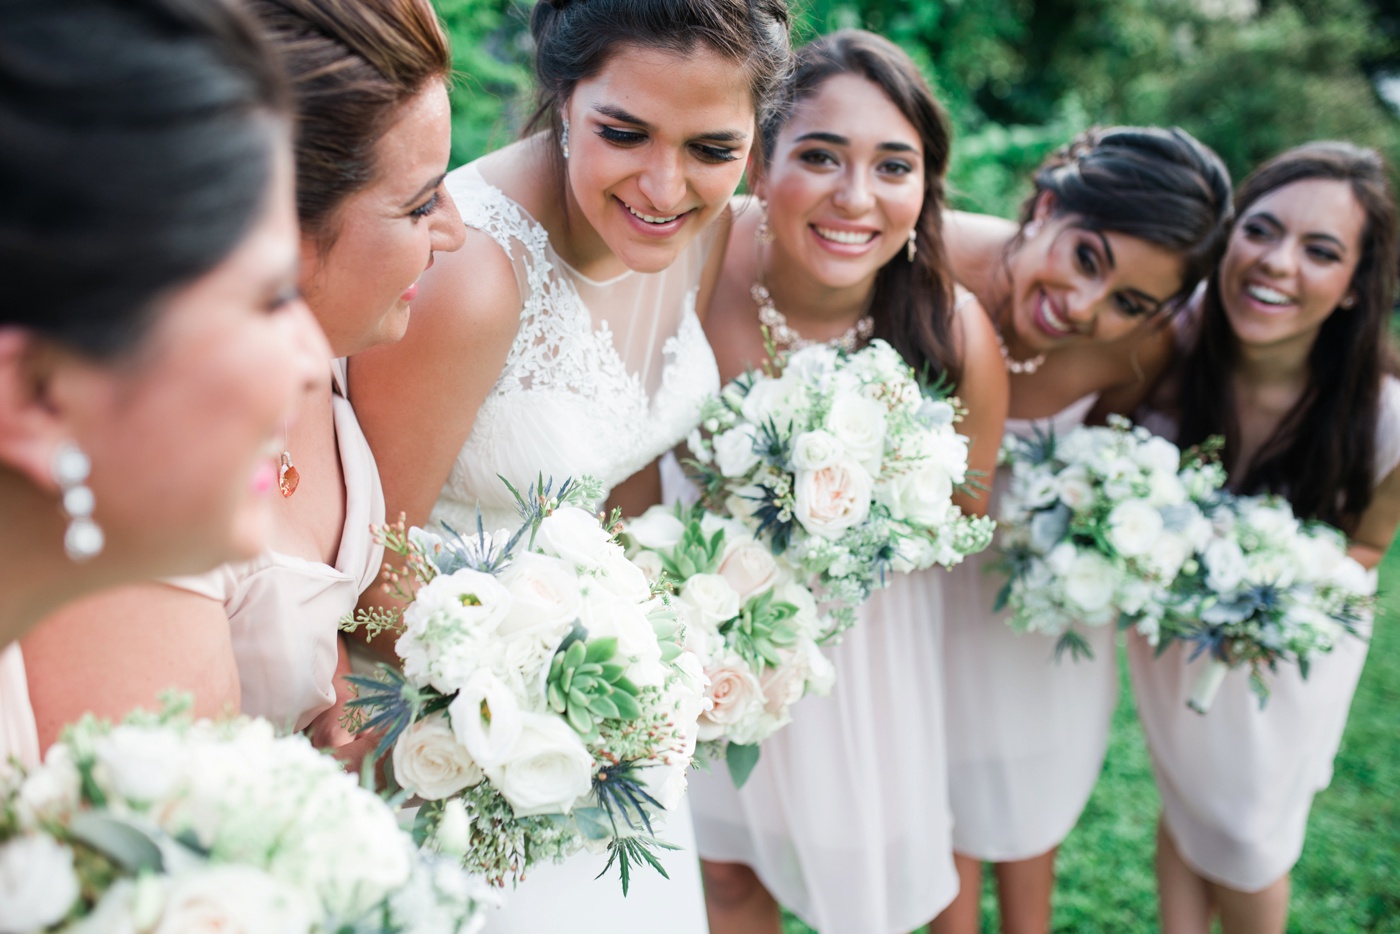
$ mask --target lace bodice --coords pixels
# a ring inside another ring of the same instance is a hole
[[[700,277],[716,238],[714,227],[701,233],[670,267],[658,273],[629,272],[603,283],[589,279],[567,265],[550,247],[548,231],[499,189],[484,180],[474,164],[455,170],[446,182],[466,225],[489,234],[512,261],[522,301],[519,329],[502,372],[477,414],[472,431],[459,454],[431,516],[463,531],[475,528],[475,510],[479,504],[488,528],[509,524],[514,514],[513,499],[497,476],[504,476],[523,491],[540,473],[557,481],[589,473],[610,489],[676,444],[698,424],[700,402],[719,389],[718,368],[695,311]]]

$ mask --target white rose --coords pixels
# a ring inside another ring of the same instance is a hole
[[[517,555],[501,573],[497,580],[511,592],[512,604],[509,612],[498,625],[497,632],[506,637],[521,635],[537,635],[545,639],[562,637],[578,617],[580,605],[579,580],[571,565],[561,559],[531,552],[525,552]]]
[[[890,511],[891,518],[924,527],[932,527],[945,523],[952,508],[953,482],[942,468],[923,461],[913,469],[891,477],[877,489],[877,494]]]
[[[76,810],[81,804],[82,777],[75,764],[69,746],[56,744],[50,747],[42,765],[26,776],[18,791],[17,808],[21,826],[25,829],[33,829],[43,822],[60,819]]]
[[[595,567],[612,547],[611,537],[592,513],[576,507],[565,506],[556,510],[541,522],[535,540],[536,546],[545,553],[554,555],[577,567]]]
[[[735,656],[706,669],[710,682],[707,694],[713,706],[699,717],[699,740],[704,741],[719,739],[727,733],[730,727],[762,712],[765,698],[762,686],[744,661]]]
[[[1044,560],[1046,570],[1051,576],[1067,576],[1080,553],[1071,542],[1062,541],[1047,553]]]
[[[479,668],[467,681],[446,710],[451,723],[450,732],[477,764],[486,767],[500,760],[518,740],[522,726],[522,713],[518,697],[494,672]]]
[[[1181,457],[1179,447],[1160,436],[1153,435],[1137,446],[1136,455],[1137,462],[1151,470],[1174,475],[1179,471]]]
[[[0,846],[0,931],[21,933],[44,929],[65,916],[79,896],[79,883],[74,868],[74,855],[71,849],[60,844],[44,833],[16,837]]]
[[[635,544],[641,548],[659,551],[668,551],[678,545],[685,531],[685,526],[677,516],[671,507],[658,505],[650,508],[640,516],[626,523],[626,533]]]
[[[744,399],[741,408],[741,414],[745,421],[757,426],[772,422],[778,430],[785,433],[793,421],[796,414],[805,402],[805,386],[793,373],[790,358],[788,372],[778,379],[758,378]]]
[[[806,657],[805,664],[807,671],[807,689],[810,693],[820,696],[828,696],[834,686],[836,678],[835,666],[815,642],[808,640],[800,644],[800,649]]]
[[[1194,548],[1186,536],[1172,532],[1164,532],[1159,538],[1151,551],[1146,557],[1148,564],[1162,581],[1169,581],[1175,578],[1188,558],[1194,553]]]
[[[1212,590],[1219,593],[1230,593],[1239,586],[1248,570],[1246,559],[1238,543],[1230,539],[1215,539],[1207,545],[1203,555],[1203,559],[1207,570],[1207,586]]]
[[[661,556],[654,551],[647,550],[636,553],[631,560],[646,580],[650,582],[659,580],[665,572],[664,565]]]
[[[805,656],[796,652],[784,653],[783,662],[778,668],[767,666],[759,680],[763,691],[765,712],[782,722],[788,720],[790,707],[803,697],[807,680]]]
[[[1123,557],[1133,557],[1145,554],[1151,550],[1163,532],[1164,524],[1161,514],[1157,509],[1140,500],[1129,500],[1116,505],[1110,512],[1107,521],[1108,527],[1106,535],[1110,543]]]
[[[647,607],[622,599],[599,596],[586,600],[581,621],[591,638],[616,638],[618,654],[632,662],[634,669],[638,666],[646,668],[661,661],[661,652],[655,629],[648,615]],[[641,686],[646,686],[636,679],[644,676],[641,670],[631,670],[628,675]],[[652,668],[650,678],[643,680],[656,681],[658,672]],[[664,671],[660,675],[664,681]]]
[[[1377,574],[1375,569],[1367,569],[1348,555],[1331,570],[1329,583],[1346,593],[1362,595],[1370,595],[1375,593],[1377,588]]]
[[[740,595],[725,578],[717,574],[696,574],[684,581],[680,599],[695,611],[703,625],[715,627],[739,615],[741,607]]]
[[[1076,464],[1065,469],[1056,478],[1059,499],[1067,506],[1076,511],[1082,510],[1091,505],[1094,497],[1093,487],[1089,480],[1087,470],[1081,465]]]
[[[841,442],[850,458],[858,462],[873,476],[879,474],[884,451],[886,416],[884,408],[871,400],[855,395],[840,395],[833,401],[825,420],[825,428]]]
[[[122,723],[114,727],[108,734],[98,737],[94,744],[94,753],[103,771],[106,789],[131,802],[150,804],[164,800],[176,790],[184,777],[185,750],[180,736],[170,729],[141,727]]]
[[[1117,574],[1114,565],[1102,556],[1094,552],[1085,552],[1078,555],[1065,575],[1064,586],[1066,597],[1088,614],[1106,609],[1113,597]]]
[[[803,383],[818,384],[835,369],[837,358],[835,349],[825,344],[812,344],[789,355],[786,364],[785,375],[796,381]]]
[[[822,428],[796,435],[793,441],[792,465],[797,469],[810,470],[820,469],[834,462],[845,454],[845,448],[841,441]]]
[[[563,720],[548,714],[523,713],[521,736],[508,753],[498,762],[487,769],[487,776],[512,806],[517,817],[543,814],[569,813],[577,800],[590,792],[593,772],[593,759],[576,732]]]
[[[795,516],[808,533],[831,539],[839,537],[843,531],[860,523],[868,516],[873,483],[870,473],[858,463],[848,460],[842,460],[816,471],[798,471],[795,480]]]
[[[664,811],[673,811],[679,806],[687,788],[687,777],[688,763],[683,763],[678,765],[652,764],[640,769],[639,774],[641,783],[648,794],[659,803]]]
[[[651,594],[650,582],[637,565],[626,558],[622,550],[614,550],[604,557],[594,575],[594,579],[604,590],[618,597],[639,602],[648,599]]]
[[[395,779],[407,790],[427,800],[439,800],[481,782],[483,773],[468,751],[455,737],[446,717],[439,713],[413,723],[400,736],[393,747],[392,758]]]
[[[754,449],[759,430],[752,424],[744,423],[732,429],[716,436],[713,443],[715,463],[724,477],[729,478],[745,476],[759,463],[759,455]]]
[[[718,573],[737,592],[741,605],[752,597],[772,589],[779,579],[780,569],[769,548],[755,540],[741,541],[720,563]]]
[[[1149,475],[1147,500],[1153,507],[1176,506],[1186,503],[1189,497],[1185,487],[1176,473],[1170,473],[1162,471],[1154,471]]]
[[[263,871],[246,865],[213,865],[174,878],[171,882],[164,912],[154,934],[305,934],[312,927],[313,907],[303,892]]]
[[[815,636],[820,626],[820,613],[816,599],[810,588],[798,582],[789,581],[774,589],[774,600],[790,603],[798,609],[794,621],[801,632],[809,637]]]

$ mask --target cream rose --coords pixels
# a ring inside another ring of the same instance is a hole
[[[647,581],[658,581],[665,571],[664,564],[660,555],[653,551],[640,551],[630,559]]]
[[[571,628],[579,613],[580,601],[578,577],[570,564],[560,559],[532,552],[522,552],[502,571],[498,579],[512,594],[512,606],[496,629],[502,636],[537,635],[543,638],[560,637]]]
[[[718,572],[738,594],[740,606],[752,597],[772,589],[779,579],[780,571],[769,547],[751,539],[742,542],[730,551],[720,564]]]
[[[947,473],[935,465],[923,463],[913,469],[892,477],[876,492],[894,519],[907,521],[919,526],[930,527],[940,525],[948,519],[952,506],[953,484]]]
[[[27,932],[41,930],[55,923],[65,916],[79,896],[79,884],[74,868],[74,855],[71,849],[62,845],[46,834],[17,836],[0,846],[0,932]]]
[[[305,895],[292,886],[263,871],[249,866],[228,864],[210,866],[172,879],[163,913],[154,934],[304,934],[311,928],[314,916],[313,907]]]
[[[394,745],[392,757],[395,778],[405,789],[427,800],[439,800],[481,782],[483,773],[468,751],[455,737],[446,717],[439,713],[416,722],[405,729]]]
[[[716,574],[696,574],[684,581],[680,599],[696,612],[702,624],[708,627],[715,627],[739,615],[741,604],[740,595],[723,576]]]
[[[795,481],[795,516],[809,533],[830,539],[837,538],[847,529],[858,524],[868,517],[873,483],[871,476],[860,464],[850,460],[841,460],[817,471],[798,471]]]
[[[703,741],[719,739],[733,726],[763,711],[765,699],[762,685],[740,658],[732,657],[719,664],[708,667],[706,673],[710,680],[707,695],[713,705],[699,717],[699,739]]]
[[[558,813],[569,813],[577,800],[590,792],[593,772],[593,759],[576,732],[563,720],[548,714],[523,713],[520,738],[501,760],[485,770],[491,781],[512,806],[516,816]]]
[[[878,474],[883,456],[886,426],[885,410],[879,404],[860,396],[849,394],[837,396],[827,414],[824,427],[844,446],[847,456],[859,463],[872,475]]]
[[[846,451],[841,441],[834,435],[822,429],[818,429],[796,435],[793,441],[792,466],[799,470],[815,470],[827,466],[845,455]]]

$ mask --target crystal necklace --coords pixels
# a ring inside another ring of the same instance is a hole
[[[864,316],[837,338],[824,342],[812,341],[804,338],[788,324],[786,317],[776,308],[769,291],[760,281],[751,286],[750,293],[757,305],[759,322],[767,329],[776,348],[780,350],[786,349],[799,350],[817,343],[822,343],[843,351],[853,351],[860,342],[868,340],[874,333],[874,318],[868,314]]]

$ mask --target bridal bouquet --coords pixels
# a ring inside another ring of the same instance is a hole
[[[752,372],[734,381],[704,407],[701,428],[688,439],[707,505],[738,518],[801,575],[817,584],[831,615],[827,638],[854,623],[855,608],[884,583],[888,573],[955,564],[990,544],[993,522],[960,514],[951,497],[967,480],[967,439],[954,430],[959,417],[956,400],[942,397],[937,387],[923,390],[910,367],[890,345],[878,339],[854,353],[816,344],[787,355],[780,376]]]
[[[1347,555],[1345,535],[1324,523],[1298,521],[1286,500],[1268,495],[1225,499],[1212,514],[1213,535],[1183,570],[1167,600],[1163,636],[1195,646],[1191,659],[1208,652],[1209,661],[1193,688],[1187,705],[1201,714],[1208,711],[1228,669],[1247,666],[1251,669],[1251,685],[1262,705],[1270,694],[1263,670],[1275,671],[1280,662],[1297,663],[1305,679],[1312,659],[1332,650],[1346,634],[1356,634],[1375,607],[1376,576]]]
[[[470,934],[480,929],[482,896],[495,897],[456,866],[419,853],[388,806],[300,736],[278,738],[270,724],[262,720],[192,721],[174,706],[162,714],[134,714],[116,726],[88,717],[70,728],[30,774],[11,773],[0,784],[0,931],[169,934],[211,930],[271,932],[275,934],[337,934],[346,930],[378,934]]]
[[[834,680],[834,668],[818,647],[822,624],[815,597],[743,522],[706,512],[702,506],[670,508],[658,505],[624,526],[629,556],[650,580],[667,580],[675,589],[674,607],[685,623],[686,647],[698,655],[710,684],[706,694],[711,706],[700,715],[698,736],[704,753],[716,758],[723,753],[736,786],[742,786],[758,759],[759,743],[791,721],[791,707],[807,693],[828,694]]]
[[[1000,500],[999,567],[1010,577],[997,598],[996,609],[1010,608],[1009,624],[1019,632],[1038,632],[1057,637],[1057,656],[1068,650],[1075,657],[1092,654],[1077,625],[1131,624],[1156,643],[1167,590],[1185,564],[1210,536],[1211,526],[1203,510],[1224,482],[1224,470],[1210,457],[1184,458],[1175,444],[1115,416],[1107,427],[1078,427],[1062,437],[1042,433],[1032,438],[1007,437],[1000,460],[1010,467],[1010,481]]]
[[[681,801],[695,746],[705,684],[698,659],[678,646],[682,636],[673,614],[595,515],[575,504],[595,500],[597,489],[566,482],[556,497],[545,487],[517,497],[526,521],[516,532],[443,537],[401,525],[380,531],[388,550],[404,556],[415,585],[396,646],[404,672],[382,671],[378,679],[352,679],[360,693],[350,706],[369,714],[368,727],[382,731],[381,754],[392,746],[392,774],[402,787],[423,800],[414,834],[430,848],[458,854],[468,869],[502,885],[542,860],[561,860],[584,847],[610,850],[609,867],[617,861],[625,893],[633,866],[645,862],[666,875],[652,849],[667,846],[653,836],[655,822]]]

